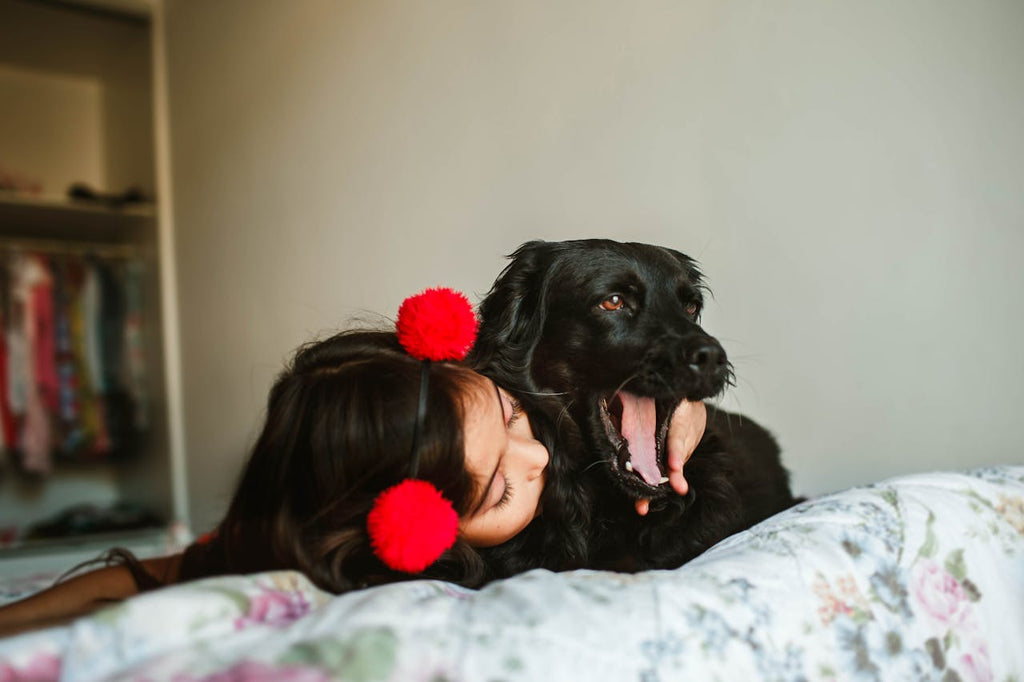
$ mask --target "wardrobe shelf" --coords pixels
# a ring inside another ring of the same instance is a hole
[[[0,192],[0,207],[6,206],[35,209],[41,212],[51,211],[58,212],[63,216],[72,213],[100,214],[120,217],[124,216],[137,217],[153,217],[156,212],[156,204],[149,202],[140,202],[130,203],[120,207],[108,206],[101,203],[82,200],[73,200],[57,196],[29,196],[6,192]]]
[[[92,202],[72,200],[60,197],[29,197],[0,192],[0,237],[42,238],[47,239],[73,239],[87,237],[90,241],[103,242],[116,242],[133,241],[133,233],[152,223],[156,216],[156,205],[151,203],[132,204],[121,207],[112,207]]]

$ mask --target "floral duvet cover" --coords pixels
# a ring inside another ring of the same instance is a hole
[[[414,581],[333,597],[292,571],[210,579],[141,595],[65,626],[0,640],[0,680],[286,680],[290,681],[461,680],[1024,680],[1024,467],[1008,466],[961,473],[934,473],[903,477],[811,500],[724,541],[682,568],[631,575],[586,571],[557,574],[538,570],[473,591],[434,581]]]

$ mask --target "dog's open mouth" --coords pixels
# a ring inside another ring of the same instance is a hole
[[[656,495],[664,492],[663,486],[668,483],[666,442],[672,409],[666,405],[661,405],[653,398],[634,395],[620,390],[611,397],[600,400],[599,410],[607,438],[615,453],[612,465],[630,487],[642,496],[647,490]]]

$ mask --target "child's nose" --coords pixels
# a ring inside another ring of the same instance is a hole
[[[520,459],[525,470],[525,474],[528,480],[533,480],[537,478],[542,474],[548,463],[549,459],[549,453],[546,447],[536,440],[530,439],[521,442],[519,448]]]

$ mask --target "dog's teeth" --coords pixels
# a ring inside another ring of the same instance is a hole
[[[665,476],[661,478],[659,482],[659,485],[669,482],[669,478],[666,476]]]
[[[633,466],[631,462],[632,461],[627,460],[625,463],[625,469],[630,472],[633,472]]]

